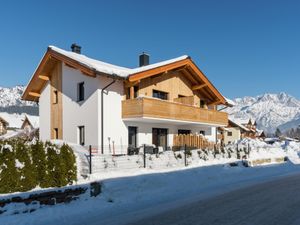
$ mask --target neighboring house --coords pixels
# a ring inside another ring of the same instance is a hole
[[[25,115],[25,117],[21,127],[21,129],[25,130],[29,132],[35,129],[39,128],[39,117],[33,116]]]
[[[86,57],[80,53],[81,46],[72,45],[72,51],[66,51],[50,45],[33,75],[23,95],[24,100],[39,102],[40,122],[40,140],[59,139],[83,145],[93,145],[104,153],[108,153],[112,150],[117,153],[125,153],[128,146],[153,145],[164,148],[172,147],[177,134],[201,134],[210,141],[216,142],[216,127],[225,127],[228,123],[228,113],[216,111],[217,105],[228,105],[227,101],[195,64],[190,57],[185,56],[149,65],[149,56],[145,54],[140,55],[140,67],[133,69],[121,67]]]
[[[219,134],[219,139],[221,143],[226,145],[231,143],[237,140],[239,140],[243,138],[259,138],[263,139],[267,137],[266,136],[263,130],[259,130],[256,128],[256,124],[257,125],[255,121],[250,119],[248,120],[228,119],[228,126],[224,128],[220,128],[218,129],[220,136]]]
[[[228,119],[228,126],[224,128],[219,128],[221,142],[222,146],[223,144],[226,145],[231,143],[237,140],[239,140],[245,137],[250,131],[246,126],[245,128],[245,126],[233,121],[233,120]]]
[[[9,124],[8,122],[1,117],[0,118],[0,135],[3,135],[7,133],[7,128]]]

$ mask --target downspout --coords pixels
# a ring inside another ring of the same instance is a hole
[[[113,78],[113,81],[107,85],[103,88],[102,87],[101,94],[101,154],[104,154],[104,124],[103,126],[104,118],[104,114],[103,116],[104,112],[103,102],[104,100],[103,95],[105,90],[109,87],[116,82],[116,78]]]

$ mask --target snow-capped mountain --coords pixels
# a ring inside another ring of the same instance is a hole
[[[0,112],[16,113],[20,114],[22,113],[26,113],[32,115],[38,115],[38,109],[37,104],[33,102],[29,102],[21,100],[21,98],[22,94],[25,89],[25,86],[23,86],[19,85],[19,86],[12,87],[10,88],[6,88],[0,87]]]
[[[294,97],[283,92],[277,94],[265,94],[254,97],[247,97],[234,99],[235,106],[231,108],[225,109],[229,114],[230,118],[242,119],[246,119],[251,118],[256,120],[258,128],[262,129],[268,133],[274,133],[277,127],[282,131],[283,131],[300,126],[300,101]]]

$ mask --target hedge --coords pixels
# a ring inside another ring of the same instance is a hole
[[[65,144],[60,147],[49,142],[44,143],[39,141],[32,143],[28,143],[21,139],[14,139],[16,140],[0,141],[0,193],[24,192],[38,187],[44,188],[51,187],[62,187],[75,182],[77,178],[77,172],[75,156],[71,148]]]

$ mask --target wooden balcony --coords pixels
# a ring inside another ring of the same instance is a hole
[[[185,121],[197,123],[210,124],[224,126],[228,125],[228,114],[224,112],[220,112],[215,110],[210,110],[183,104],[156,99],[150,98],[136,98],[122,101],[122,119],[139,118],[146,118],[167,119],[172,120]]]

